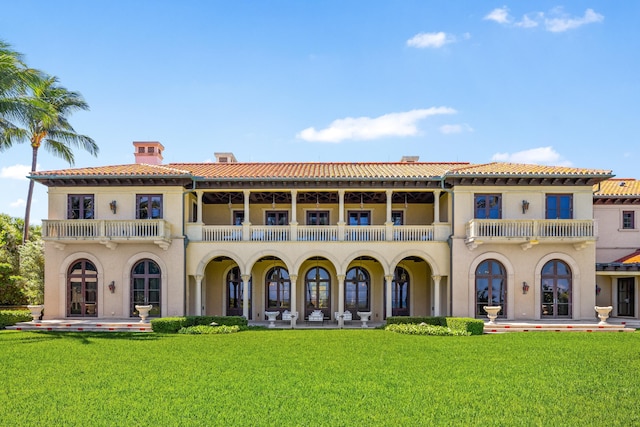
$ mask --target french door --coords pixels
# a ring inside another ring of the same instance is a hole
[[[571,316],[572,300],[572,274],[569,266],[562,261],[558,260],[553,260],[546,263],[542,270],[541,283],[541,297],[542,303],[541,312],[541,316],[545,318],[562,318]]]
[[[97,285],[98,283],[97,270],[93,263],[87,260],[81,260],[76,262],[70,267],[67,277],[67,315],[75,317],[97,317]]]
[[[622,278],[618,279],[618,306],[617,312],[618,316],[628,316],[632,317],[635,316],[635,289],[634,278]]]

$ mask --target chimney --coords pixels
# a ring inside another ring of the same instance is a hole
[[[400,161],[402,163],[414,163],[419,161],[419,156],[403,156]]]
[[[162,164],[163,157],[162,154],[164,147],[160,142],[154,141],[133,141],[134,148],[135,164],[146,164],[157,165]]]
[[[236,163],[237,159],[236,158],[232,152],[216,152],[214,154],[216,158],[216,162],[219,163]]]

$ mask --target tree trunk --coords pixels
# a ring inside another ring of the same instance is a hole
[[[34,181],[30,179],[25,211],[24,226],[22,243],[24,244],[28,239],[29,235],[29,222],[32,198],[34,186]],[[31,173],[34,173],[36,171],[38,148],[33,146],[32,151],[32,158]]]

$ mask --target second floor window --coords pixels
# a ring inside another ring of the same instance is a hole
[[[475,219],[501,219],[501,194],[475,194]]]
[[[391,220],[393,224],[393,225],[398,226],[404,225],[404,215],[403,211],[392,211]]]
[[[162,195],[156,194],[139,195],[136,196],[136,219],[161,219],[163,216],[163,199]]]
[[[67,219],[94,219],[94,195],[77,195],[68,195],[68,208]]]
[[[265,224],[268,225],[289,225],[288,216],[288,211],[266,211]]]
[[[353,226],[358,225],[366,226],[371,225],[370,216],[370,211],[348,211],[348,224]]]
[[[307,211],[307,225],[329,225],[329,211]]]
[[[546,194],[546,212],[545,219],[573,219],[573,213],[572,194]]]
[[[237,226],[241,226],[243,224],[244,220],[244,211],[233,211],[233,225]]]
[[[625,229],[635,229],[635,212],[633,211],[623,211],[622,216],[622,228]]]

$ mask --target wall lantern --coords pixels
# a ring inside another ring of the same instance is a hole
[[[112,282],[108,285],[109,291],[113,294],[115,291],[115,281],[110,281]]]
[[[596,284],[595,290],[596,296],[599,296],[601,292],[602,288]]]
[[[109,206],[113,214],[116,214],[117,210],[117,204],[116,200],[114,200],[109,203]]]
[[[525,214],[529,208],[529,202],[526,200],[522,200],[522,213]]]
[[[522,285],[522,291],[525,296],[527,294],[530,287],[529,286],[527,283],[528,282],[523,282]]]

